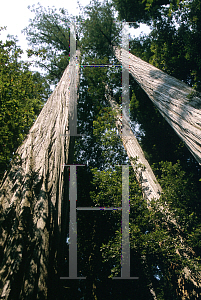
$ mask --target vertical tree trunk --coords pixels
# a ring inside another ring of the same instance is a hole
[[[72,154],[69,152],[70,144],[74,144],[69,134],[69,102],[73,100],[71,96],[71,91],[75,85],[78,85],[79,79],[79,68],[78,70],[80,52],[78,50],[75,55],[71,60],[56,88],[46,103],[24,142],[18,149],[16,153],[16,158],[13,160],[10,171],[5,174],[1,184],[0,205],[1,216],[0,223],[1,238],[0,239],[0,264],[0,276],[1,280],[0,291],[1,299],[50,299],[48,296],[48,281],[50,277],[55,275],[49,274],[54,270],[58,271],[58,260],[60,252],[61,239],[62,225],[62,214],[66,217],[66,213],[62,211],[64,207],[67,209],[63,202],[68,200],[63,198],[64,192],[64,164],[69,163],[69,158]]]
[[[115,54],[118,60],[124,64],[126,69],[129,65],[129,71],[133,77],[150,98],[165,119],[176,132],[188,148],[200,165],[201,163],[201,97],[197,92],[184,83],[177,79],[164,73],[164,72],[160,70],[123,49],[114,47]]]
[[[116,102],[112,98],[109,89],[106,85],[106,97],[109,103],[116,115],[116,126],[118,130],[124,146],[139,183],[142,188],[143,195],[146,200],[149,208],[150,204],[150,200],[154,199],[157,205],[157,201],[160,197],[162,190],[148,162],[145,157],[142,149],[134,135],[130,127],[129,123],[123,113],[122,114]],[[182,231],[173,214],[170,213],[168,207],[165,207],[159,203],[156,208],[163,214],[166,225],[169,231],[173,224],[177,235],[175,241],[174,240],[175,251],[179,256],[186,260],[191,260],[192,264],[194,264],[194,271],[191,271],[188,266],[184,267],[182,276],[178,277],[178,289],[183,299],[187,299],[186,294],[194,297],[194,299],[199,299],[201,286],[201,272],[197,263],[192,260],[195,254],[191,248],[187,244],[182,236]],[[150,282],[150,292],[153,297],[155,293],[153,289],[152,283]],[[122,124],[127,128],[124,130],[125,136],[122,135]],[[137,162],[131,160],[137,156]],[[188,283],[189,280],[190,286]]]

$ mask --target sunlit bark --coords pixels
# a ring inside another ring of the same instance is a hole
[[[56,273],[58,270],[59,260],[62,255],[62,241],[66,237],[61,224],[66,225],[66,221],[62,219],[62,215],[66,217],[66,208],[65,201],[68,203],[67,199],[63,199],[67,182],[65,176],[64,164],[70,163],[71,151],[69,150],[72,146],[73,142],[73,138],[69,134],[69,116],[71,113],[69,105],[72,101],[71,92],[78,85],[79,79],[79,59],[80,53],[78,50],[75,56],[71,60],[56,88],[46,103],[30,131],[26,139],[16,152],[16,158],[13,160],[10,171],[5,174],[1,184],[0,204],[1,216],[0,222],[1,240],[0,238],[1,256],[0,277],[1,279],[0,292],[2,299],[50,299],[48,296],[48,284],[49,276],[54,278],[54,274],[50,276],[51,269]]]
[[[188,148],[200,165],[201,163],[201,99],[198,93],[183,82],[167,74],[123,49],[115,47],[114,49],[117,59],[125,65],[125,69],[129,65],[129,72],[153,102],[167,122],[168,122]]]

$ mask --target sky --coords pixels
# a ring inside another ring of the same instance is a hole
[[[57,8],[66,8],[70,14],[76,15],[79,14],[78,3],[74,0],[68,1],[70,0],[39,0],[41,1],[35,0],[3,0],[0,5],[0,27],[7,26],[7,30],[2,32],[0,36],[1,40],[5,41],[7,34],[16,36],[17,34],[19,40],[19,44],[23,50],[27,49],[28,45],[26,40],[26,36],[20,32],[29,24],[29,19],[34,18],[35,14],[31,12],[28,8],[28,6],[33,6],[31,5],[39,3],[45,7],[51,7],[55,6]],[[90,3],[90,0],[80,0],[81,5],[84,6]]]
[[[31,12],[28,8],[28,6],[33,6],[31,5],[39,3],[45,7],[51,7],[55,6],[57,9],[64,8],[68,10],[69,14],[75,15],[79,15],[79,11],[78,4],[76,0],[28,0],[2,0],[0,7],[0,27],[7,26],[7,30],[0,33],[0,40],[6,41],[7,34],[17,36],[19,41],[18,44],[24,51],[29,48],[26,40],[26,36],[20,32],[29,24],[29,19],[34,18],[35,14]],[[147,27],[142,25],[139,29],[135,30],[135,35],[138,36],[141,31],[147,31]],[[90,3],[90,0],[80,0],[79,2],[81,6],[85,6]],[[22,57],[23,60],[27,60],[26,52]]]

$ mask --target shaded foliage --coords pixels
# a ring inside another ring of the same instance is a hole
[[[111,4],[106,0],[103,5],[97,1],[91,1],[90,5],[86,6],[84,11],[85,13],[85,19],[81,27],[82,37],[81,41],[81,45],[83,53],[87,53],[87,56],[91,55],[101,59],[105,57],[111,58],[112,54],[112,46],[120,43],[120,32],[121,28],[115,20],[114,15],[115,12]]]
[[[131,26],[138,27],[140,22],[149,24],[149,26],[153,19],[157,19],[161,15],[160,10],[162,6],[169,5],[170,3],[171,10],[178,6],[180,2],[176,0],[172,1],[166,0],[147,0],[143,1],[139,0],[122,0],[124,1],[118,0],[113,0],[114,7],[115,7],[119,14],[118,16],[120,20],[128,22],[133,22],[135,23]]]
[[[9,163],[14,153],[22,142],[29,131],[49,94],[49,87],[46,82],[40,74],[29,71],[29,64],[20,61],[21,54],[23,53],[21,49],[17,45],[15,40],[12,39],[5,42],[6,43],[0,42],[0,111],[1,109],[0,118],[0,170],[1,168],[0,178],[2,178],[4,171],[7,170]]]

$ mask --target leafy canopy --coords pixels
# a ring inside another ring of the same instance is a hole
[[[69,34],[70,32],[69,27],[70,21],[73,21],[73,17],[69,15],[66,9],[62,8],[57,12],[56,8],[49,8],[47,9],[39,5],[36,8],[34,4],[31,9],[30,5],[29,7],[30,11],[35,13],[34,19],[30,20],[30,24],[22,31],[27,35],[27,39],[31,48],[27,50],[28,56],[34,55],[36,58],[36,64],[40,67],[44,69],[48,72],[48,77],[47,77],[50,81],[57,82],[63,73],[68,64],[69,58]]]
[[[19,60],[23,51],[17,46],[17,42],[14,38],[4,43],[0,40],[0,171],[0,178],[2,178],[4,171],[8,169],[8,165],[15,152],[24,139],[40,111],[49,93],[49,87],[40,74],[38,73],[33,74],[29,69],[29,64]]]

